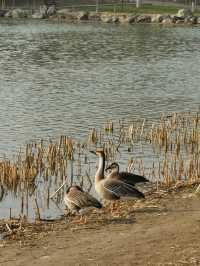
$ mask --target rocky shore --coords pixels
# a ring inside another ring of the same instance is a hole
[[[126,23],[130,24],[139,23],[148,23],[171,24],[171,25],[178,24],[190,24],[188,25],[200,24],[200,16],[196,16],[188,9],[180,9],[177,13],[173,15],[165,14],[138,14],[126,13],[98,12],[75,11],[68,9],[63,9],[57,10],[55,6],[48,7],[44,5],[39,8],[40,9],[35,11],[19,9],[0,10],[0,17],[17,19],[20,18],[45,19],[49,19],[68,22],[71,21],[97,21],[105,23]]]

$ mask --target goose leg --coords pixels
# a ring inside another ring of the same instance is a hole
[[[80,217],[76,216],[76,219],[73,219],[72,223],[82,224],[86,224],[87,223],[87,219],[85,215],[80,215]]]
[[[113,201],[115,202],[111,203],[111,214],[116,213],[114,214],[119,213],[119,208],[120,204],[118,200],[118,202]]]

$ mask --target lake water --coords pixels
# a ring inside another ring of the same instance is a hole
[[[62,134],[68,135],[76,138],[85,136],[89,128],[99,126],[108,119],[130,118],[134,116],[151,117],[158,116],[161,112],[168,113],[174,111],[181,111],[197,109],[200,101],[200,27],[166,27],[147,25],[136,25],[132,26],[91,24],[66,24],[52,23],[45,21],[24,21],[0,20],[0,97],[1,101],[0,108],[0,156],[13,153],[17,147],[32,139],[49,136],[53,137]]]
[[[86,23],[76,24],[53,23],[46,21],[26,21],[0,20],[0,97],[1,101],[0,108],[0,156],[15,154],[16,149],[32,139],[49,137],[53,138],[62,134],[78,138],[82,138],[86,136],[90,128],[100,126],[108,119],[120,119],[125,118],[130,119],[135,116],[153,118],[157,117],[162,113],[178,112],[198,109],[200,100],[200,27],[166,27],[155,25],[120,25],[90,24]],[[7,213],[11,200],[11,195],[4,202],[3,206]],[[16,208],[20,202],[16,202]]]

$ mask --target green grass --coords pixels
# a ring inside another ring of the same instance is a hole
[[[145,4],[141,6],[143,7],[138,8],[134,7],[136,6],[132,4],[124,4],[124,6],[121,5],[123,4],[112,4],[114,5],[109,5],[99,6],[99,12],[114,12],[118,13],[123,12],[127,13],[152,14],[176,14],[180,7],[172,6],[159,5],[155,5]],[[95,11],[97,7],[93,6],[85,6],[75,7],[74,5],[74,9],[78,10],[89,11]]]

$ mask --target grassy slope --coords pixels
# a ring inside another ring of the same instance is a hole
[[[170,6],[152,5],[143,5],[142,7],[138,8],[135,7],[135,5],[124,5],[124,6],[117,4],[119,5],[111,5],[103,6],[99,6],[99,11],[102,12],[118,12],[135,13],[139,13],[148,14],[146,13],[152,14],[157,13],[159,14],[166,13],[170,14],[177,13],[178,9],[178,8],[174,6]],[[95,11],[97,7],[93,6],[82,6],[78,8],[77,9],[89,11]]]
[[[115,4],[111,5],[103,5],[105,6],[100,5],[98,10],[100,11],[98,12],[114,12],[118,13],[122,12],[125,13],[144,14],[176,14],[180,8],[179,6],[171,5],[172,6],[164,5],[157,5],[145,4],[140,7],[141,8],[136,8],[135,5],[131,4],[124,4],[122,7],[122,4]],[[75,10],[93,11],[97,10],[95,6],[85,6],[75,7],[74,5]],[[194,13],[196,14],[200,13],[198,12],[200,11],[196,12]]]

